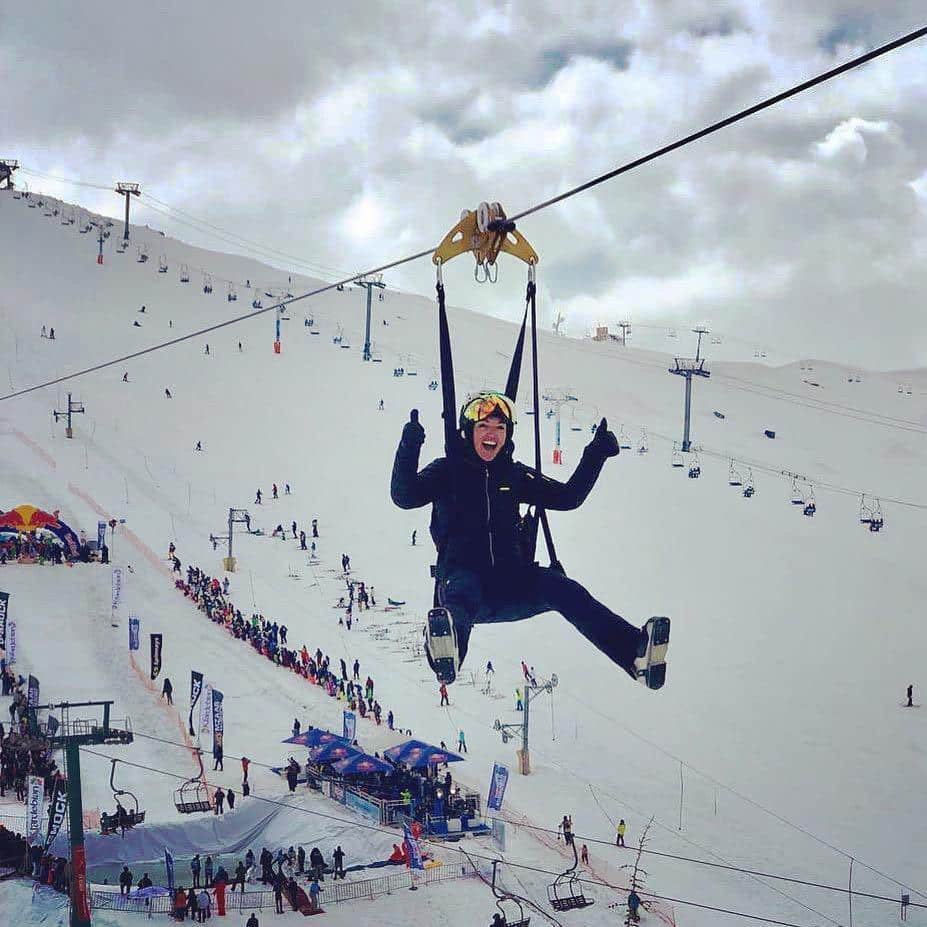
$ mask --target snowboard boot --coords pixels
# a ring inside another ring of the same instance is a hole
[[[666,617],[651,617],[641,629],[641,638],[636,657],[628,671],[630,675],[651,689],[659,689],[664,685],[666,673],[666,654],[668,647],[670,632],[670,619]]]
[[[442,606],[429,610],[427,624],[424,631],[424,649],[429,664],[436,676],[439,683],[450,684],[454,682],[459,668],[459,654],[456,634],[452,614]]]

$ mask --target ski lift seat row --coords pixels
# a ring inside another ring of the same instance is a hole
[[[554,911],[561,912],[582,909],[594,904],[594,899],[586,898],[583,892],[581,883],[576,873],[578,866],[578,855],[574,840],[571,840],[574,856],[574,864],[558,876],[548,887],[548,899]]]
[[[181,786],[174,794],[174,802],[176,810],[182,814],[213,812],[213,805],[205,781],[205,774],[202,759],[202,752],[197,749],[196,754],[199,767],[199,772],[185,782]]]

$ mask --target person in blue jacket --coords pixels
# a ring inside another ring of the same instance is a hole
[[[483,392],[469,398],[460,412],[457,446],[419,471],[419,457],[426,433],[413,409],[395,455],[390,493],[396,505],[406,510],[432,504],[430,531],[437,549],[436,599],[447,612],[456,646],[452,667],[435,652],[442,643],[426,630],[426,656],[441,681],[452,682],[465,658],[472,629],[475,624],[521,620],[548,611],[560,612],[583,636],[618,665],[653,689],[663,685],[665,674],[664,658],[669,619],[652,619],[638,629],[595,599],[584,587],[557,569],[536,565],[520,534],[520,503],[564,512],[578,508],[588,497],[607,459],[619,454],[619,442],[603,417],[571,478],[565,483],[537,475],[533,469],[513,459],[514,403],[501,393]],[[654,651],[654,622],[664,622],[660,646]]]

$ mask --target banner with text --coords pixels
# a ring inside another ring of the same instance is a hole
[[[38,841],[41,831],[41,821],[43,809],[44,789],[44,780],[42,776],[30,776],[28,777],[27,798],[27,840],[31,846]]]
[[[28,678],[27,703],[28,707],[35,708],[39,703],[39,698],[40,684],[38,679],[34,675],[30,674]]]
[[[0,649],[6,650],[7,646],[7,620],[9,600],[9,593],[4,592],[0,592]]]
[[[165,864],[167,887],[172,894],[175,888],[175,880],[174,859],[172,854],[169,849],[165,847],[164,856],[165,854]]]
[[[224,723],[223,694],[219,690],[213,689],[212,694],[212,717],[213,739],[213,757],[217,758],[223,743],[224,729]]]
[[[48,825],[44,847],[46,852],[55,840],[66,818],[68,802],[67,797],[67,784],[63,777],[55,778],[49,809]]]
[[[403,828],[404,838],[403,842],[406,852],[408,863],[408,867],[412,869],[424,869],[424,864],[419,843],[412,833],[408,824],[403,824]]]
[[[162,634],[153,632],[150,636],[151,656],[151,668],[150,675],[152,680],[156,679],[161,671],[162,663]]]
[[[121,601],[122,587],[122,568],[114,568],[112,571],[112,610],[116,611]]]
[[[8,638],[6,652],[7,653],[6,660],[8,664],[12,664],[16,663],[17,653],[17,627],[15,619],[9,618],[7,633]]]
[[[213,690],[211,685],[207,682],[204,686],[200,707],[199,734],[209,734],[211,730],[212,720],[212,696]]]
[[[509,775],[508,768],[500,764],[494,764],[490,786],[487,801],[487,810],[491,812],[497,813],[501,811]]]
[[[203,673],[192,670],[191,675],[190,698],[189,727],[189,732],[190,736],[194,736],[195,732],[193,724],[193,714],[202,693],[204,676]]]
[[[140,649],[140,619],[134,615],[129,618],[129,651],[136,651]]]

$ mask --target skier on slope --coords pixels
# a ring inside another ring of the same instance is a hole
[[[536,474],[531,468],[513,460],[514,403],[501,393],[483,392],[468,398],[460,412],[458,442],[448,457],[439,458],[418,472],[419,454],[426,435],[413,408],[396,452],[390,485],[393,502],[405,510],[432,504],[431,533],[438,551],[436,598],[443,607],[431,610],[424,644],[429,663],[441,682],[453,682],[466,654],[473,624],[518,620],[549,611],[558,611],[594,645],[633,677],[659,689],[665,680],[664,654],[669,632],[669,619],[651,619],[639,630],[592,597],[585,588],[556,569],[540,567],[533,562],[533,551],[524,552],[519,534],[519,502],[552,510],[573,510],[585,501],[608,458],[619,454],[618,440],[603,417],[574,474],[565,484]]]

